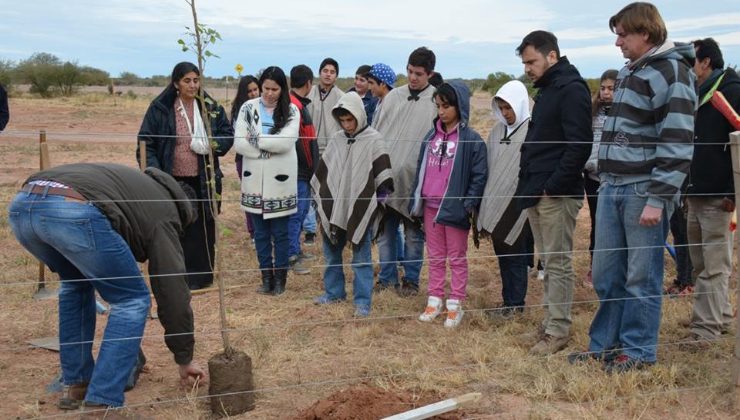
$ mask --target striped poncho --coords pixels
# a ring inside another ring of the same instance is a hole
[[[339,131],[330,139],[319,163],[316,173],[311,180],[311,185],[317,205],[317,214],[320,218],[326,238],[333,242],[338,230],[346,231],[347,239],[355,245],[359,244],[370,228],[373,238],[377,233],[377,214],[381,209],[376,192],[382,189],[389,192],[393,190],[393,182],[390,159],[386,152],[382,138],[376,130],[366,125],[366,116],[361,99],[354,91],[342,96],[334,109],[344,108],[351,112],[357,121],[358,130],[350,137],[343,131]]]

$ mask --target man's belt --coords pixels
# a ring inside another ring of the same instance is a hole
[[[42,185],[26,184],[21,191],[29,193],[53,195],[62,196],[73,199],[83,201],[88,201],[85,197],[73,189],[69,188],[50,187]]]

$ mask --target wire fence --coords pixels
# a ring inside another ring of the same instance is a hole
[[[240,328],[226,328],[225,331],[231,333],[248,333],[256,330],[273,331],[279,329],[308,329],[320,327],[340,327],[346,325],[359,325],[373,323],[413,320],[418,316],[418,312],[395,315],[383,315],[364,318],[347,318],[302,322],[278,323],[270,323]],[[297,383],[288,385],[261,388],[249,392],[262,394],[299,389],[309,387],[326,387],[372,380],[387,379],[455,370],[462,371],[481,367],[480,363],[467,364],[428,369],[413,369],[398,373],[356,376],[336,379]],[[153,407],[168,405],[190,403],[194,400],[201,400],[216,396],[238,395],[239,393],[191,396],[126,405],[124,408],[134,409],[146,406]],[[201,338],[218,336],[225,330],[215,327],[182,334],[146,334],[139,337],[128,337],[114,340],[159,340],[177,335],[194,335]],[[662,299],[662,295],[634,296],[611,299],[590,299],[559,303],[550,301],[549,305],[589,305],[636,300],[649,300]],[[667,394],[695,392],[718,389],[722,386],[705,386],[699,387],[668,389],[651,392],[640,392],[620,398],[626,400],[637,398],[648,398]],[[90,137],[101,136],[130,138],[135,136],[130,134],[112,133],[94,133],[46,132],[51,137]],[[664,246],[650,246],[601,249],[594,249],[593,253],[606,252],[643,252]],[[665,341],[649,347],[661,348],[667,351],[677,346],[696,344],[700,341],[683,339],[679,341]],[[212,274],[254,274],[256,279],[260,272],[259,268],[241,268],[208,272]],[[731,244],[727,242],[701,242],[703,243],[675,244],[677,248],[696,246],[707,247],[727,247]],[[17,287],[25,287],[38,284],[38,280],[26,280],[0,283],[0,288]],[[574,249],[566,252],[537,253],[541,257],[566,254],[570,257],[580,254],[584,255],[591,251],[584,249]],[[467,259],[474,264],[499,259],[497,255],[468,255]],[[498,311],[500,307],[487,307],[469,308],[465,307],[465,312],[482,314]],[[64,279],[65,282],[114,280],[129,277],[90,278]],[[473,197],[478,199],[487,198],[499,198],[503,199],[524,198],[529,196],[507,194]],[[351,263],[331,265],[317,263],[309,267],[313,269],[322,270],[333,267],[352,267]],[[194,273],[181,272],[177,273],[150,275],[149,278],[162,279],[172,278]],[[20,130],[10,131],[4,133],[11,136],[31,136],[36,133]],[[101,344],[104,339],[67,343],[60,345]],[[531,310],[546,308],[548,304],[527,304],[521,308]],[[737,339],[730,336],[722,336],[713,341],[718,345]],[[0,348],[0,352],[11,352],[23,350],[26,346]],[[128,202],[141,200],[97,200],[90,203]],[[405,260],[406,263],[428,263],[432,261],[440,261],[430,258],[411,261]],[[233,286],[236,290],[255,285],[246,283]],[[578,403],[582,406],[598,403],[600,399]],[[695,291],[693,297],[717,293]],[[221,198],[223,202],[239,202],[239,199]],[[339,197],[334,200],[350,200],[352,197]],[[237,249],[241,246],[230,244],[228,249]],[[383,261],[387,264],[396,264],[402,261]],[[719,141],[710,145],[724,145],[728,143]],[[739,292],[740,286],[727,292]],[[691,197],[701,197],[705,194],[692,194]],[[508,256],[523,256],[532,254],[513,254]],[[567,356],[561,353],[554,356],[559,358]],[[59,417],[64,415],[54,415],[40,418]],[[492,362],[484,365],[494,365],[501,362]],[[176,200],[148,200],[155,202]],[[395,139],[394,141],[420,141]],[[413,199],[413,197],[397,197],[403,199]],[[455,199],[472,198],[466,197],[455,197]],[[0,202],[8,204],[11,200]]]

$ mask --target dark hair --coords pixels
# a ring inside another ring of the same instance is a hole
[[[372,68],[370,65],[363,65],[359,66],[355,73],[355,75],[359,75],[366,78],[368,77],[368,75]]]
[[[455,108],[459,117],[460,111],[458,104],[457,94],[454,88],[448,83],[442,83],[437,89],[433,95],[433,99],[439,97],[441,101]]]
[[[608,80],[612,80],[617,81],[618,71],[614,69],[610,69],[603,72],[600,78],[599,84],[599,88],[592,96],[592,117],[596,117],[598,115],[599,109],[601,105],[600,98],[600,85],[602,81]]]
[[[436,88],[438,88],[443,82],[444,84],[444,80],[442,76],[439,72],[434,72],[431,76],[428,81],[429,83],[430,84]]]
[[[170,92],[177,97],[178,88],[174,85],[178,82],[187,74],[191,72],[195,72],[200,77],[200,71],[196,65],[190,62],[179,62],[173,69],[171,76],[171,80],[169,85],[165,88],[165,92]]]
[[[427,73],[431,75],[434,70],[436,63],[436,57],[434,52],[425,47],[419,47],[412,52],[409,57],[408,61],[408,65],[419,67],[423,67]]]
[[[333,65],[335,68],[338,77],[339,73],[339,67],[337,61],[332,58],[328,57],[323,60],[322,61],[319,68],[319,72],[327,65]]]
[[[308,81],[313,81],[314,75],[312,70],[306,65],[301,64],[293,67],[290,72],[290,88],[300,88],[304,86]]]
[[[516,54],[520,57],[527,46],[532,46],[533,48],[544,56],[546,56],[553,50],[556,54],[556,58],[560,60],[560,52],[557,38],[553,33],[542,30],[536,30],[526,35],[520,44],[516,49]]]
[[[664,43],[667,38],[667,30],[664,22],[658,10],[653,4],[645,2],[634,2],[624,7],[616,14],[609,19],[609,28],[614,34],[618,24],[620,24],[626,33],[644,33],[648,34],[648,42],[654,45],[660,45]]]
[[[348,115],[351,116],[356,119],[356,117],[348,109],[341,107],[332,110],[332,114],[334,118],[338,120],[340,117],[344,117]]]
[[[290,107],[291,103],[286,76],[282,69],[276,66],[270,66],[263,71],[259,79],[259,86],[261,88],[265,80],[271,80],[278,84],[281,89],[280,96],[277,102],[273,115],[274,127],[270,130],[270,134],[275,134],[282,130],[290,118]]]
[[[713,69],[724,69],[724,62],[722,53],[717,42],[712,38],[701,39],[693,41],[693,44],[696,50],[696,60],[703,60],[709,57],[712,70]]]
[[[180,81],[187,73],[191,72],[195,72],[200,77],[200,71],[198,67],[194,64],[190,62],[179,62],[173,69],[171,76],[171,83],[174,84]]]
[[[245,76],[241,77],[237,89],[236,94],[232,103],[231,114],[231,120],[233,124],[237,117],[241,107],[248,99],[248,86],[252,83],[256,83],[259,89],[260,85],[258,81],[254,76],[250,75]]]

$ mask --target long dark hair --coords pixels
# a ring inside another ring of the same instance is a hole
[[[264,70],[260,76],[258,85],[262,88],[264,81],[269,79],[278,84],[281,90],[273,115],[273,121],[274,125],[269,134],[276,134],[286,125],[290,117],[290,104],[291,104],[286,76],[282,69],[276,66],[270,66]]]
[[[250,75],[242,76],[239,82],[235,97],[232,103],[231,114],[231,119],[232,125],[237,117],[241,107],[248,99],[248,87],[252,82],[260,86],[260,84],[254,76]]]
[[[600,77],[599,86],[598,90],[592,95],[592,117],[596,117],[599,113],[600,108],[603,104],[600,100],[600,89],[601,83],[607,80],[612,80],[616,81],[618,75],[618,71],[614,69],[609,69],[604,72]]]

